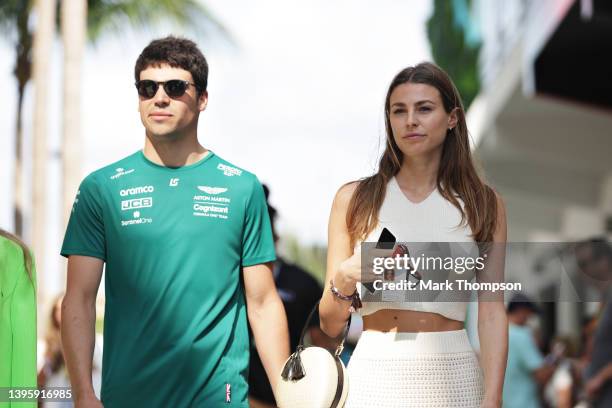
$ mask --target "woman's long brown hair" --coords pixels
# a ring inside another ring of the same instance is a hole
[[[32,257],[28,248],[18,237],[0,228],[0,236],[4,237],[14,242],[20,246],[23,252],[24,264],[25,269],[31,281],[33,282],[32,271]]]
[[[437,187],[440,194],[461,212],[460,227],[469,224],[472,231],[472,238],[478,243],[491,243],[496,225],[497,203],[495,192],[479,176],[474,165],[471,153],[463,103],[457,90],[447,73],[433,63],[424,62],[412,67],[405,68],[396,75],[389,86],[385,102],[386,147],[379,163],[378,171],[373,175],[360,180],[349,203],[346,220],[352,248],[358,240],[364,239],[377,226],[379,211],[385,198],[387,182],[399,172],[403,158],[403,154],[394,140],[389,117],[391,94],[396,87],[405,83],[414,83],[431,85],[439,91],[445,111],[449,114],[455,108],[458,120],[457,124],[453,129],[448,131],[442,146],[442,152],[437,179]],[[455,194],[464,202],[463,209]]]

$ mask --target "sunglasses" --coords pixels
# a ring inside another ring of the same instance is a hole
[[[174,80],[162,81],[157,82],[152,80],[140,80],[135,83],[138,93],[141,96],[148,99],[153,98],[156,94],[161,83],[165,92],[170,98],[177,98],[184,95],[189,85],[196,86],[194,84],[184,80],[172,79]]]

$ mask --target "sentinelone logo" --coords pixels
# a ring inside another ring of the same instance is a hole
[[[141,224],[148,224],[152,223],[152,219],[150,218],[143,218],[145,217],[136,219],[133,220],[121,221],[121,226],[125,226]]]
[[[134,195],[138,194],[151,193],[154,191],[154,187],[150,185],[145,185],[147,186],[141,186],[130,188],[120,190],[120,196],[125,197],[125,196]]]

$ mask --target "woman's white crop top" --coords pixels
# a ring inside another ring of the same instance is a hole
[[[379,213],[379,221],[376,227],[366,238],[363,242],[376,243],[382,231],[386,227],[396,238],[396,242],[407,242],[412,257],[419,253],[418,243],[444,242],[455,243],[450,248],[459,248],[462,254],[468,253],[474,257],[478,257],[478,248],[471,236],[472,232],[469,225],[459,226],[461,221],[461,213],[455,206],[444,198],[436,188],[426,199],[418,203],[410,202],[400,188],[394,176],[388,183],[385,197]],[[382,309],[389,309],[412,310],[437,313],[450,319],[461,321],[465,320],[467,304],[470,299],[470,293],[465,291],[453,293],[452,301],[422,301],[422,297],[414,296],[415,302],[402,291],[400,302],[388,297],[384,298],[382,302],[364,301],[363,306],[358,312],[363,316],[371,314]],[[474,271],[470,270],[461,274],[461,279],[472,281],[474,277]],[[363,300],[366,289],[359,283],[357,287]],[[362,242],[358,242],[354,250],[358,250]],[[463,205],[462,201],[458,198],[459,202]]]

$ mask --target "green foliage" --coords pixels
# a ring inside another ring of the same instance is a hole
[[[93,42],[100,38],[101,34],[106,32],[121,33],[126,27],[143,28],[165,21],[170,21],[180,26],[189,27],[198,33],[209,28],[215,28],[229,38],[229,34],[211,13],[201,3],[195,0],[88,0],[88,11],[87,26],[89,39]]]
[[[458,89],[462,97],[466,111],[478,93],[480,88],[478,69],[478,58],[480,47],[478,43],[473,45],[468,43],[466,29],[473,22],[463,21],[461,25],[457,23],[456,6],[457,2],[449,0],[435,0],[432,14],[427,23],[427,31],[434,61],[450,75]]]
[[[325,279],[327,250],[325,246],[310,245],[308,246],[300,244],[297,238],[293,236],[285,236],[282,240],[284,244],[284,247],[287,260],[298,265],[303,268],[319,281],[319,282],[323,284]]]
[[[0,29],[2,32],[7,34],[15,30],[17,27],[19,16],[28,15],[31,8],[31,0],[2,0],[0,3]]]

